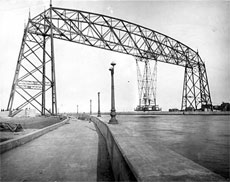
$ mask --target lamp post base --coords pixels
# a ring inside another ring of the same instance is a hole
[[[108,124],[118,124],[118,122],[116,118],[112,118],[110,119]]]
[[[101,117],[101,113],[99,113],[98,112],[97,117]]]
[[[118,124],[118,122],[116,118],[116,114],[115,110],[111,110],[111,114],[110,112],[111,119],[110,119],[108,124]]]

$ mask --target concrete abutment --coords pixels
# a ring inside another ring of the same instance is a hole
[[[129,133],[125,132],[125,128],[121,128],[119,125],[113,126],[106,124],[106,120],[102,118],[91,116],[89,120],[93,121],[98,129],[105,138],[109,154],[114,175],[116,181],[214,181],[225,181],[225,179],[209,170],[186,158],[165,147],[158,143],[153,141],[151,147],[146,141],[131,136]]]

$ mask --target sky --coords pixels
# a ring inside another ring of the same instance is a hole
[[[193,49],[198,50],[200,55],[206,66],[212,101],[214,105],[223,102],[230,102],[230,33],[230,1],[103,1],[53,0],[53,6],[88,11],[103,14],[122,19],[150,28],[172,37],[187,45]],[[92,99],[93,112],[97,112],[97,93],[101,92],[101,112],[108,112],[110,109],[110,75],[109,69],[112,61],[116,62],[115,71],[115,89],[116,111],[133,111],[138,103],[138,92],[136,66],[135,59],[131,56],[59,40],[54,39],[57,87],[57,102],[59,112],[76,112],[77,105],[79,105],[79,112],[89,112],[90,104],[90,99]],[[24,24],[28,21],[29,9],[32,18],[49,7],[49,0],[0,0],[0,51],[1,55],[0,60],[0,108],[6,108],[8,101],[18,56],[22,39]],[[157,104],[164,110],[181,107],[184,68],[162,63],[158,63],[157,82]]]

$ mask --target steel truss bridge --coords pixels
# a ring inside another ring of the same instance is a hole
[[[150,29],[121,19],[99,14],[77,10],[54,7],[51,4],[49,8],[33,18],[29,17],[27,25],[25,27],[19,54],[7,109],[10,113],[9,116],[14,116],[23,108],[29,104],[37,110],[43,115],[47,113],[57,115],[57,104],[56,89],[55,70],[54,47],[54,38],[73,42],[103,49],[131,55],[143,59],[148,59],[175,65],[181,66],[185,68],[181,109],[184,110],[212,109],[212,104],[205,64],[197,52],[184,44],[166,35]],[[14,104],[16,97],[20,98],[18,102]],[[47,108],[48,102],[52,105]],[[50,91],[51,97],[47,97]]]

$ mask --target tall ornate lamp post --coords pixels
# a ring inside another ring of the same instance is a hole
[[[111,119],[109,120],[109,124],[118,124],[118,122],[116,118],[115,102],[114,86],[114,66],[117,64],[113,62],[111,63],[112,67],[109,69],[111,72],[111,111],[110,113]]]
[[[100,108],[100,92],[98,92],[98,112],[97,117],[101,117]]]
[[[90,115],[92,115],[92,100],[90,98]]]

